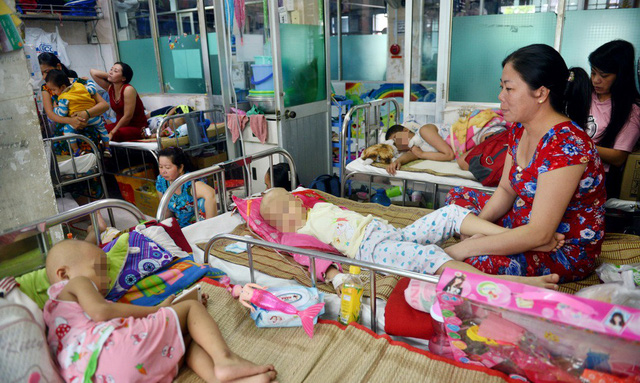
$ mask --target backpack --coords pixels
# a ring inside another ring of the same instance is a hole
[[[339,177],[335,174],[331,175],[326,174],[319,176],[312,181],[310,188],[322,191],[331,194],[335,196],[340,197],[340,189],[341,185]]]
[[[467,154],[465,160],[469,165],[469,170],[480,183],[485,186],[498,186],[501,177],[508,148],[508,131],[504,131],[490,137],[483,142],[472,148]]]

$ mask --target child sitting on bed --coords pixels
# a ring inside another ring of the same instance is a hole
[[[509,230],[479,218],[467,210],[453,205],[449,205],[428,214],[403,229],[397,229],[383,219],[346,210],[329,203],[316,203],[311,209],[307,209],[295,196],[281,188],[268,190],[264,195],[260,205],[260,214],[267,223],[282,232],[295,232],[313,236],[323,243],[331,245],[346,256],[359,260],[426,274],[441,274],[446,267],[482,274],[479,270],[463,262],[455,261],[438,245],[455,234],[470,236],[477,235],[493,235]],[[497,277],[537,286],[556,289],[559,278],[557,274],[536,277],[502,276]],[[344,280],[344,275],[332,266],[327,269],[325,281],[332,281],[337,290]],[[538,250],[542,251],[550,251],[564,245],[564,236],[557,233],[555,238],[547,245]]]
[[[54,246],[49,253],[46,260],[47,275],[52,284],[48,291],[50,299],[44,306],[44,317],[48,330],[48,341],[58,361],[61,374],[65,381],[166,382],[172,381],[184,359],[189,367],[206,381],[267,382],[274,380],[277,374],[272,365],[256,365],[233,353],[225,342],[216,323],[201,303],[195,300],[186,300],[172,305],[173,295],[156,307],[145,307],[106,301],[104,297],[108,289],[107,265],[106,254],[96,246],[84,241],[66,240]]]
[[[156,181],[156,189],[160,199],[166,191],[171,183],[191,169],[191,163],[187,156],[180,148],[174,147],[169,147],[161,150],[158,154],[159,174]],[[182,185],[181,189],[175,192],[171,198],[169,204],[169,209],[173,214],[181,227],[185,227],[196,221],[194,204],[194,198],[192,192],[192,180]],[[217,215],[216,200],[215,190],[210,186],[201,181],[196,181],[195,184],[199,215],[201,219],[206,219],[211,218]]]
[[[449,144],[440,136],[437,126],[430,124],[426,124],[415,130],[410,129],[402,125],[393,125],[386,131],[385,140],[392,140],[399,152],[403,152],[400,156],[389,164],[386,169],[391,175],[395,175],[402,165],[418,159],[425,159],[437,161],[452,161],[455,157],[454,152]]]
[[[88,110],[97,104],[93,97],[96,92],[96,87],[86,87],[78,81],[71,84],[67,74],[60,70],[51,70],[45,78],[46,86],[51,93],[58,96],[57,103],[54,108],[54,113],[59,116],[64,117],[78,114],[87,119],[87,125],[84,129],[94,128],[100,135],[104,148],[103,156],[110,159],[111,155],[109,147],[110,136],[105,127],[103,120],[101,116],[90,116]],[[63,128],[64,135],[77,134],[82,134],[82,130],[77,130],[67,123]],[[79,149],[76,140],[70,140],[70,144],[74,157],[82,154]]]

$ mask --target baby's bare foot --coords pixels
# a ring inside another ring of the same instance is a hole
[[[554,290],[558,290],[559,274],[550,274],[548,275],[539,276],[531,277],[523,276],[519,276],[501,275],[496,277],[503,279],[509,280],[533,286],[538,287]]]
[[[217,378],[222,382],[228,382],[237,380],[243,378],[247,378],[271,372],[276,373],[275,369],[273,365],[257,365],[233,353],[230,357],[223,360],[215,360],[214,372]]]
[[[267,383],[272,382],[276,383],[275,379],[277,375],[276,371],[269,371],[269,372],[248,377],[238,379],[231,382],[234,383]]]

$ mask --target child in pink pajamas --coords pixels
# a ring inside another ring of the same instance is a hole
[[[171,305],[171,296],[157,307],[145,307],[106,301],[104,297],[108,290],[108,284],[106,254],[99,247],[84,241],[68,240],[61,242],[52,248],[47,257],[46,267],[48,277],[52,285],[48,291],[50,298],[44,306],[44,317],[48,330],[48,341],[60,365],[62,377],[68,382],[92,381],[99,382],[171,382],[176,375],[184,355],[187,365],[206,381],[269,382],[276,378],[276,373],[272,365],[256,365],[238,356],[228,348],[215,322],[202,304],[192,299]],[[189,335],[193,342],[185,345],[185,334]]]

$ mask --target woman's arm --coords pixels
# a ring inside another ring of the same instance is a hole
[[[465,170],[469,170],[469,165],[466,160],[466,158],[469,152],[468,151],[463,153],[456,159],[460,169]]]
[[[438,152],[425,152],[420,148],[414,145],[411,149],[411,152],[415,154],[418,158],[422,159],[438,161],[450,161],[455,158],[455,154],[449,144],[439,135],[437,125],[429,124],[421,127],[419,131],[420,136],[430,145],[435,148]]]
[[[122,117],[117,123],[113,130],[109,133],[112,138],[120,127],[128,125],[132,118],[135,110],[136,104],[136,99],[137,93],[133,86],[127,86],[124,91],[124,112]]]
[[[140,306],[120,303],[108,303],[95,287],[93,283],[89,278],[83,277],[76,277],[71,280],[64,289],[62,293],[67,293],[73,296],[80,305],[86,314],[93,320],[97,322],[101,322],[116,318],[126,318],[131,316],[135,318],[141,318],[156,312],[163,306],[168,306],[174,297],[170,297],[159,306],[151,307]]]
[[[490,254],[495,255],[509,255],[531,250],[547,245],[553,240],[556,231],[577,188],[581,178],[586,168],[586,164],[562,167],[539,175],[536,191],[528,224],[512,229],[501,234],[471,239],[456,244],[456,254],[463,254],[463,258],[474,256]]]
[[[509,180],[512,161],[511,154],[506,154],[502,175],[498,186],[493,194],[478,216],[490,222],[495,222],[506,214],[512,207],[517,195],[511,186],[510,180]]]
[[[109,90],[108,89],[111,84],[108,81],[108,75],[106,72],[96,69],[90,69],[90,74],[94,81],[101,87],[105,90]]]
[[[418,157],[410,151],[407,151],[400,155],[397,159],[393,161],[387,166],[386,170],[387,170],[389,174],[394,175],[395,175],[402,165],[404,164],[412,161],[418,159]]]
[[[600,146],[596,146],[598,152],[603,162],[619,167],[625,163],[629,153],[624,151]]]
[[[110,108],[108,103],[97,93],[96,93],[91,97],[96,101],[96,105],[84,111],[79,112],[74,114],[76,116],[82,117],[86,120],[93,117],[99,116],[106,112]]]
[[[204,197],[205,203],[205,215],[206,219],[208,219],[217,216],[217,210],[215,190],[210,186],[201,181],[197,181],[195,185],[196,191],[196,200]]]
[[[86,127],[86,119],[77,116],[71,117],[64,117],[56,115],[54,112],[53,102],[52,101],[51,96],[48,91],[42,89],[42,94],[43,108],[48,118],[53,121],[60,124],[69,124],[75,129],[81,129]]]

